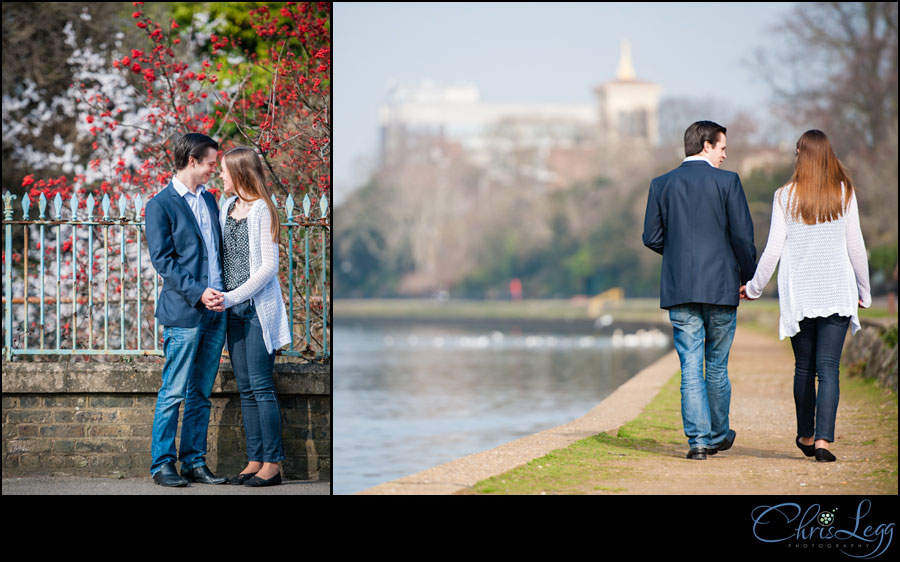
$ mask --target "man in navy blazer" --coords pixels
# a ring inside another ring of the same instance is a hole
[[[739,176],[735,173],[718,169],[726,157],[726,128],[710,121],[699,121],[689,126],[684,135],[686,159],[677,168],[651,181],[644,224],[643,244],[663,256],[660,286],[660,307],[668,310],[682,370],[681,390],[683,424],[690,448],[687,458],[699,460],[732,447],[736,434],[729,426],[731,387],[727,371],[727,362],[736,324],[736,310],[740,300],[740,286],[747,283],[755,274],[756,260],[752,220]]]
[[[145,211],[146,235],[152,264],[163,280],[155,315],[164,328],[164,348],[165,360],[153,423],[151,452],[152,456],[151,475],[157,484],[165,486],[187,486],[189,481],[213,484],[224,484],[228,479],[215,477],[206,466],[207,439],[210,411],[209,399],[218,369],[226,333],[225,313],[209,310],[223,302],[223,245],[216,200],[202,185],[215,173],[218,145],[213,139],[199,133],[190,133],[177,140],[174,151],[176,173],[166,188],[150,199]],[[182,462],[181,477],[175,469],[175,442],[180,404],[184,401],[184,411],[178,459]]]

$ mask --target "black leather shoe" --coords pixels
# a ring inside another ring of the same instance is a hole
[[[699,460],[704,460],[707,458],[707,454],[709,450],[706,448],[698,447],[700,448],[691,448],[687,455],[686,459]]]
[[[223,477],[217,477],[210,472],[207,466],[203,465],[190,470],[186,470],[182,467],[181,475],[189,481],[207,484],[224,484],[228,482],[228,479]]]
[[[279,485],[282,481],[281,477],[280,472],[270,479],[265,480],[255,476],[244,482],[243,486],[256,487],[261,487]]]
[[[188,480],[180,477],[177,472],[173,463],[169,463],[164,465],[163,465],[157,473],[153,475],[154,482],[158,485],[170,487],[181,487],[188,486]]]
[[[815,448],[814,444],[808,445],[803,444],[799,441],[800,437],[798,435],[795,442],[797,446],[803,453],[806,457],[811,457],[815,455]]]
[[[243,473],[236,476],[230,479],[229,483],[232,485],[241,485],[248,480],[257,474],[257,471],[252,473]]]
[[[815,457],[818,462],[832,462],[836,461],[836,457],[827,449],[823,448],[816,448],[814,453]]]
[[[714,455],[718,452],[727,450],[731,448],[733,444],[736,437],[736,432],[733,430],[729,430],[724,439],[720,444],[715,447],[708,449],[707,454]]]

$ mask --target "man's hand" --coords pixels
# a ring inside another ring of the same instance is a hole
[[[201,302],[209,309],[221,312],[224,311],[224,297],[222,293],[211,288],[207,288],[201,297]]]
[[[747,296],[746,289],[746,285],[741,285],[739,291],[740,299],[749,301],[756,300]]]

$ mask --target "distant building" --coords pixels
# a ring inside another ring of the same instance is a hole
[[[381,166],[386,169],[402,162],[433,159],[451,145],[461,149],[473,163],[492,166],[512,156],[528,159],[535,179],[550,184],[563,182],[589,173],[583,161],[586,153],[618,147],[655,147],[659,141],[658,113],[661,88],[658,84],[637,79],[632,63],[629,43],[623,40],[616,79],[595,87],[596,102],[592,104],[555,104],[491,103],[481,101],[479,89],[473,84],[442,85],[426,81],[414,86],[396,85],[390,89],[386,102],[379,107]]]
[[[637,80],[631,59],[630,44],[623,40],[616,79],[602,84],[594,89],[597,99],[598,133],[601,141],[608,144],[633,143],[655,146],[659,143],[659,104],[661,85],[652,82]]]

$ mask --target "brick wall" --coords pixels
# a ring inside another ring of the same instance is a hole
[[[3,477],[26,475],[69,475],[107,477],[149,477],[151,433],[157,392],[161,383],[162,363],[107,363],[85,362],[36,363],[4,361],[2,365],[2,413]],[[289,479],[331,480],[331,388],[329,366],[285,362],[280,358],[275,367],[274,379],[282,414],[282,437],[286,459],[282,464],[282,474]],[[228,361],[221,365],[212,396],[207,462],[216,475],[235,475],[247,462],[239,393]],[[176,438],[176,450],[180,437],[180,426]]]

